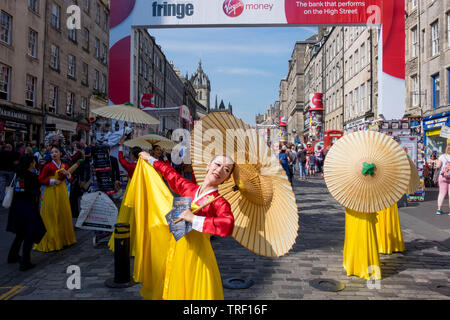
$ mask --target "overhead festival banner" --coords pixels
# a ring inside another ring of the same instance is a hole
[[[379,38],[380,58],[379,95],[383,97],[378,108],[386,119],[402,117],[405,107],[405,90],[404,86],[405,64],[405,21],[404,16],[405,0],[337,0],[333,1],[315,0],[177,0],[154,1],[150,0],[111,0],[110,19],[110,99],[112,103],[119,104],[130,100],[130,95],[133,91],[130,70],[133,37],[130,36],[132,26],[149,28],[156,27],[251,27],[284,26],[303,26],[323,24],[330,25],[346,25],[350,26],[373,25],[383,26]]]

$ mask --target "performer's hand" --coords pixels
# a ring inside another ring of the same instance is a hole
[[[182,220],[186,220],[184,221],[192,223],[194,218],[194,215],[190,209],[187,209],[180,214],[178,219],[174,221],[175,224],[181,221]]]
[[[139,157],[146,161],[148,161],[150,158],[151,157],[150,154],[144,151],[143,151],[139,153]]]
[[[54,185],[60,185],[62,181],[58,179],[57,178],[54,182]]]

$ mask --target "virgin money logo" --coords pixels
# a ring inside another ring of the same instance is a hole
[[[225,14],[230,17],[236,17],[242,14],[242,13],[244,9],[244,3],[240,0],[225,0],[223,5],[223,9]]]

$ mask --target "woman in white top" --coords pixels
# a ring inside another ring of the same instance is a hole
[[[450,146],[449,144],[446,148],[446,153],[441,155],[439,158],[439,161],[437,167],[440,171],[439,172],[439,177],[438,181],[439,187],[438,206],[438,210],[436,212],[437,215],[443,214],[442,213],[441,209],[446,195],[448,194],[449,196],[449,207],[450,205],[450,178],[447,178],[443,176],[443,172],[446,167],[447,162],[450,162]],[[450,216],[450,211],[449,214]]]

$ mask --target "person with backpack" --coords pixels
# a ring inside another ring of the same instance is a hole
[[[450,145],[447,145],[445,154],[442,154],[439,158],[439,162],[437,166],[436,170],[439,170],[439,176],[438,181],[439,187],[438,206],[438,210],[436,211],[436,215],[442,215],[442,206],[444,201],[447,194],[449,195],[449,206],[450,204],[450,187],[449,189],[450,181]],[[450,215],[450,211],[448,214]]]

